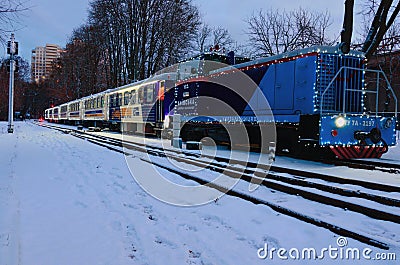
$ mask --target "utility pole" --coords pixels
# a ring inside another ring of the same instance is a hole
[[[11,40],[9,42],[8,40],[7,52],[10,56],[10,69],[9,90],[9,103],[8,124],[8,133],[13,133],[14,129],[13,118],[13,103],[14,95],[13,97],[14,87],[14,72],[15,68],[14,55],[18,55],[18,42],[15,42],[14,34],[12,32],[11,36]]]

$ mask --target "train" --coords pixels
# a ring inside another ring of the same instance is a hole
[[[364,53],[354,50],[343,52],[340,46],[315,46],[251,61],[232,52],[226,54],[215,51],[206,52],[179,63],[175,72],[166,73],[148,79],[60,105],[46,110],[45,119],[49,121],[98,125],[133,133],[152,134],[162,137],[178,137],[185,141],[201,141],[206,138],[233,147],[243,145],[240,141],[232,141],[228,132],[239,128],[245,128],[251,148],[263,151],[261,143],[263,142],[262,128],[272,124],[276,130],[276,152],[296,155],[324,153],[340,159],[365,158],[379,158],[392,146],[396,145],[397,98],[383,71],[368,69]],[[230,112],[221,111],[217,103],[203,102],[201,98],[211,98],[229,106]],[[181,125],[179,135],[174,135],[173,121],[178,118]],[[246,84],[234,81],[238,73],[248,79]],[[391,101],[387,102],[388,97],[382,98],[382,90],[385,95],[390,94]],[[235,85],[239,88],[232,89],[225,84]],[[260,104],[260,98],[265,98],[266,104]]]

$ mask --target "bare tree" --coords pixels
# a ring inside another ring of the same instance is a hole
[[[180,60],[189,48],[199,25],[199,16],[197,8],[191,4],[192,0],[97,0],[92,2],[89,19],[90,23],[104,29],[102,33],[104,41],[100,44],[105,52],[104,57],[109,66],[110,76],[113,84],[120,85],[135,80],[142,79],[164,67]]]
[[[209,39],[212,33],[212,29],[209,25],[205,24],[202,24],[196,35],[196,43],[195,43],[197,51],[200,52],[206,51],[205,50],[207,45],[209,45]]]
[[[88,22],[74,30],[68,43],[66,51],[56,63],[50,78],[46,80],[49,93],[54,95],[54,98],[62,98],[69,100],[98,92],[107,88],[120,86],[138,80],[144,79],[157,71],[182,59],[187,53],[193,49],[192,42],[200,24],[198,10],[191,2],[193,0],[95,0],[90,3]]]
[[[400,25],[398,21],[397,16],[400,10],[400,1],[386,0],[379,1],[373,0],[364,0],[360,5],[362,10],[359,14],[362,18],[362,25],[359,39],[358,40],[359,44],[354,46],[365,52],[368,62],[368,67],[374,69],[383,70],[385,73],[391,85],[398,95],[400,84],[400,77],[397,72],[400,66]],[[385,82],[379,82],[380,89],[379,92],[379,100],[384,103],[383,111],[393,111],[395,106],[391,91],[386,86]],[[370,86],[375,90],[377,84],[375,78],[371,76],[367,73],[366,78],[367,90]],[[369,102],[368,99],[364,101]]]
[[[213,29],[213,42],[214,46],[217,45],[218,45],[227,49],[231,46],[232,46],[234,42],[230,35],[228,30],[222,27],[217,27]]]
[[[27,3],[20,0],[0,0],[0,42],[3,43],[7,37],[6,35],[11,32],[15,30],[16,30],[16,25],[18,25],[18,20],[19,16],[22,12],[27,10],[26,4]]]
[[[362,11],[358,14],[362,17],[360,36],[357,42],[361,44],[355,46],[361,47],[365,51],[372,46],[372,51],[370,55],[375,52],[379,54],[389,53],[400,48],[400,28],[397,16],[400,9],[400,1],[393,3],[393,0],[384,1],[368,0],[363,0],[360,5]],[[373,38],[380,39],[377,41]]]
[[[289,12],[276,10],[271,10],[265,11],[261,10],[257,13],[254,13],[247,21],[248,27],[249,43],[253,46],[256,56],[269,56],[289,51],[314,45],[327,45],[333,42],[328,38],[326,32],[332,23],[330,16],[328,11],[321,13],[314,13],[301,8],[297,10]]]
[[[14,107],[15,111],[19,111],[22,113],[28,112],[31,105],[27,100],[29,95],[27,91],[30,85],[28,81],[30,78],[29,63],[18,56],[14,58],[18,63],[19,68],[18,72],[15,72],[14,84],[15,84],[14,88],[15,92],[14,97]],[[6,63],[10,60],[8,59],[0,59],[0,104],[0,120],[6,120],[8,113],[8,102],[9,80],[9,67]]]
[[[232,38],[229,32],[226,28],[220,27],[215,27],[213,28],[208,25],[203,23],[196,35],[195,48],[195,52],[203,52],[207,50],[211,47],[215,47],[217,45],[222,48],[226,50],[236,50],[239,46]]]

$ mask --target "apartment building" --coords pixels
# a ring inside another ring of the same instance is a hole
[[[55,44],[47,44],[43,47],[37,47],[32,50],[31,65],[31,78],[32,82],[38,83],[43,80],[45,80],[49,75],[51,71],[54,60],[60,57],[60,54],[64,51],[61,47]]]

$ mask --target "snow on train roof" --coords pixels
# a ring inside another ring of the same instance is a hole
[[[78,101],[88,99],[102,95],[107,93],[111,93],[117,91],[134,86],[137,86],[145,83],[154,82],[160,80],[176,80],[177,73],[163,73],[161,74],[157,74],[146,79],[127,84],[126,85],[115,88],[111,88],[101,92],[94,94],[78,99],[76,100]]]
[[[128,84],[120,87],[108,89],[100,93],[109,93],[113,92],[127,88],[134,86],[137,86],[146,83],[148,83],[163,80],[176,80],[177,74],[178,73],[171,72],[167,72],[169,73],[156,74],[146,79],[145,79]]]
[[[233,68],[231,67],[238,68],[242,68],[255,65],[262,64],[269,62],[303,55],[313,53],[320,53],[337,54],[365,58],[365,54],[363,52],[351,50],[348,54],[344,54],[340,51],[339,46],[314,46],[312,47],[306,48],[292,51],[280,54],[262,58],[243,63],[218,69],[210,72],[212,74],[228,70]]]

